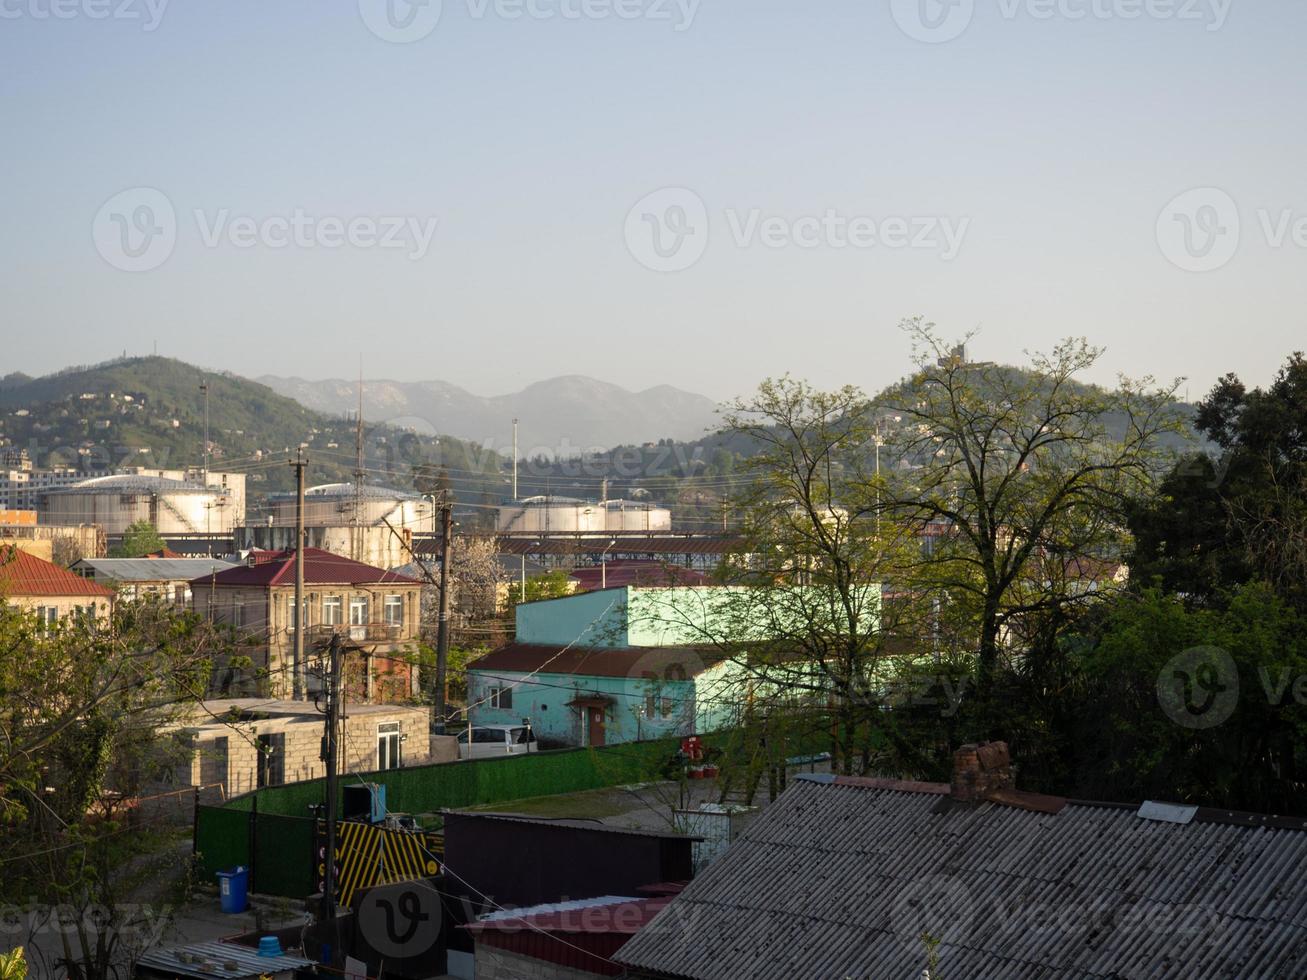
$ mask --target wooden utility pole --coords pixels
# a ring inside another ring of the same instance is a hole
[[[447,490],[442,493],[441,514],[442,536],[442,556],[440,574],[440,586],[435,696],[436,715],[435,722],[437,733],[443,734],[445,730],[446,712],[446,691],[450,625],[450,593],[449,588],[453,538],[452,505],[452,493]]]
[[[307,462],[302,447],[297,452],[296,459],[289,464],[296,470],[297,493],[296,512],[295,566],[295,624],[292,689],[293,700],[302,700],[306,698],[304,638],[307,618],[304,614],[304,543],[305,469]]]
[[[337,800],[338,739],[341,696],[340,684],[341,674],[341,635],[337,632],[331,637],[326,688],[327,697],[325,730],[322,756],[326,766],[326,796],[325,803],[326,843],[324,859],[324,885],[320,921],[326,926],[322,941],[331,943],[333,957],[338,955],[339,944],[336,940],[335,871]]]

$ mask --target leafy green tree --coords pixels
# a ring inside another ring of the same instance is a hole
[[[1130,516],[1130,528],[1137,542],[1132,563],[1136,579],[1182,593],[1193,603],[1219,603],[1230,588],[1255,579],[1266,581],[1300,610],[1307,610],[1307,362],[1301,353],[1291,356],[1268,388],[1248,390],[1233,374],[1223,377],[1198,407],[1194,425],[1215,444],[1220,456],[1194,455],[1181,460],[1166,478],[1159,494],[1137,503]]]
[[[44,630],[34,617],[0,604],[0,860],[7,890],[55,910],[62,947],[45,969],[80,980],[101,980],[129,974],[142,935],[137,907],[128,903],[134,887],[159,875],[164,866],[176,865],[175,850],[163,847],[162,831],[135,815],[133,801],[189,760],[187,746],[172,731],[182,709],[204,698],[213,656],[220,652],[219,636],[208,625],[161,602],[145,601],[117,606],[111,622],[72,620]],[[43,944],[28,951],[49,955]]]
[[[554,569],[545,573],[527,578],[525,594],[527,602],[558,598],[571,594],[573,590],[573,584],[567,572],[561,569]],[[522,589],[520,580],[511,583],[508,590],[510,606],[520,604]]]
[[[139,558],[165,549],[166,543],[152,524],[144,519],[132,523],[124,531],[121,541],[112,551],[112,558]]]

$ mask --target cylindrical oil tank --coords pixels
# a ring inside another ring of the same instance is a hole
[[[625,500],[594,502],[571,498],[538,496],[503,505],[498,511],[497,528],[502,533],[608,533],[620,531],[667,531],[671,529],[671,511],[648,503]]]
[[[419,495],[391,488],[364,484],[360,487],[349,482],[314,486],[305,490],[305,527],[378,526],[388,523],[398,530],[404,528],[415,532],[432,530],[433,511],[429,500]],[[280,493],[268,497],[272,525],[277,526],[293,526],[296,522],[296,494]]]
[[[139,475],[113,475],[88,480],[65,487],[53,488],[42,493],[38,507],[41,523],[59,526],[98,525],[110,536],[122,534],[133,522],[146,521],[153,525],[161,535],[228,534],[244,517],[236,512],[232,497],[220,488],[165,478]]]

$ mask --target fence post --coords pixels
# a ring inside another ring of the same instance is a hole
[[[197,785],[195,789],[194,796],[192,838],[192,859],[197,854],[198,848],[197,843],[198,839],[200,796],[200,789]]]
[[[249,874],[249,889],[252,893],[258,890],[256,878],[257,870],[255,859],[258,835],[258,795],[256,791],[252,798],[249,825],[247,851]]]

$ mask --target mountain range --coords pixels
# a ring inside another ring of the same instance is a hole
[[[384,422],[430,434],[448,435],[508,453],[512,449],[512,419],[519,419],[519,446],[521,456],[566,457],[582,450],[607,449],[623,444],[653,442],[661,439],[694,440],[716,427],[715,404],[709,397],[662,385],[637,392],[588,377],[573,374],[542,381],[510,394],[482,397],[446,381],[399,382],[390,380],[363,381],[363,412],[366,420]],[[337,416],[353,416],[359,404],[358,382],[344,379],[309,380],[293,377],[263,376],[255,380],[313,410]]]

